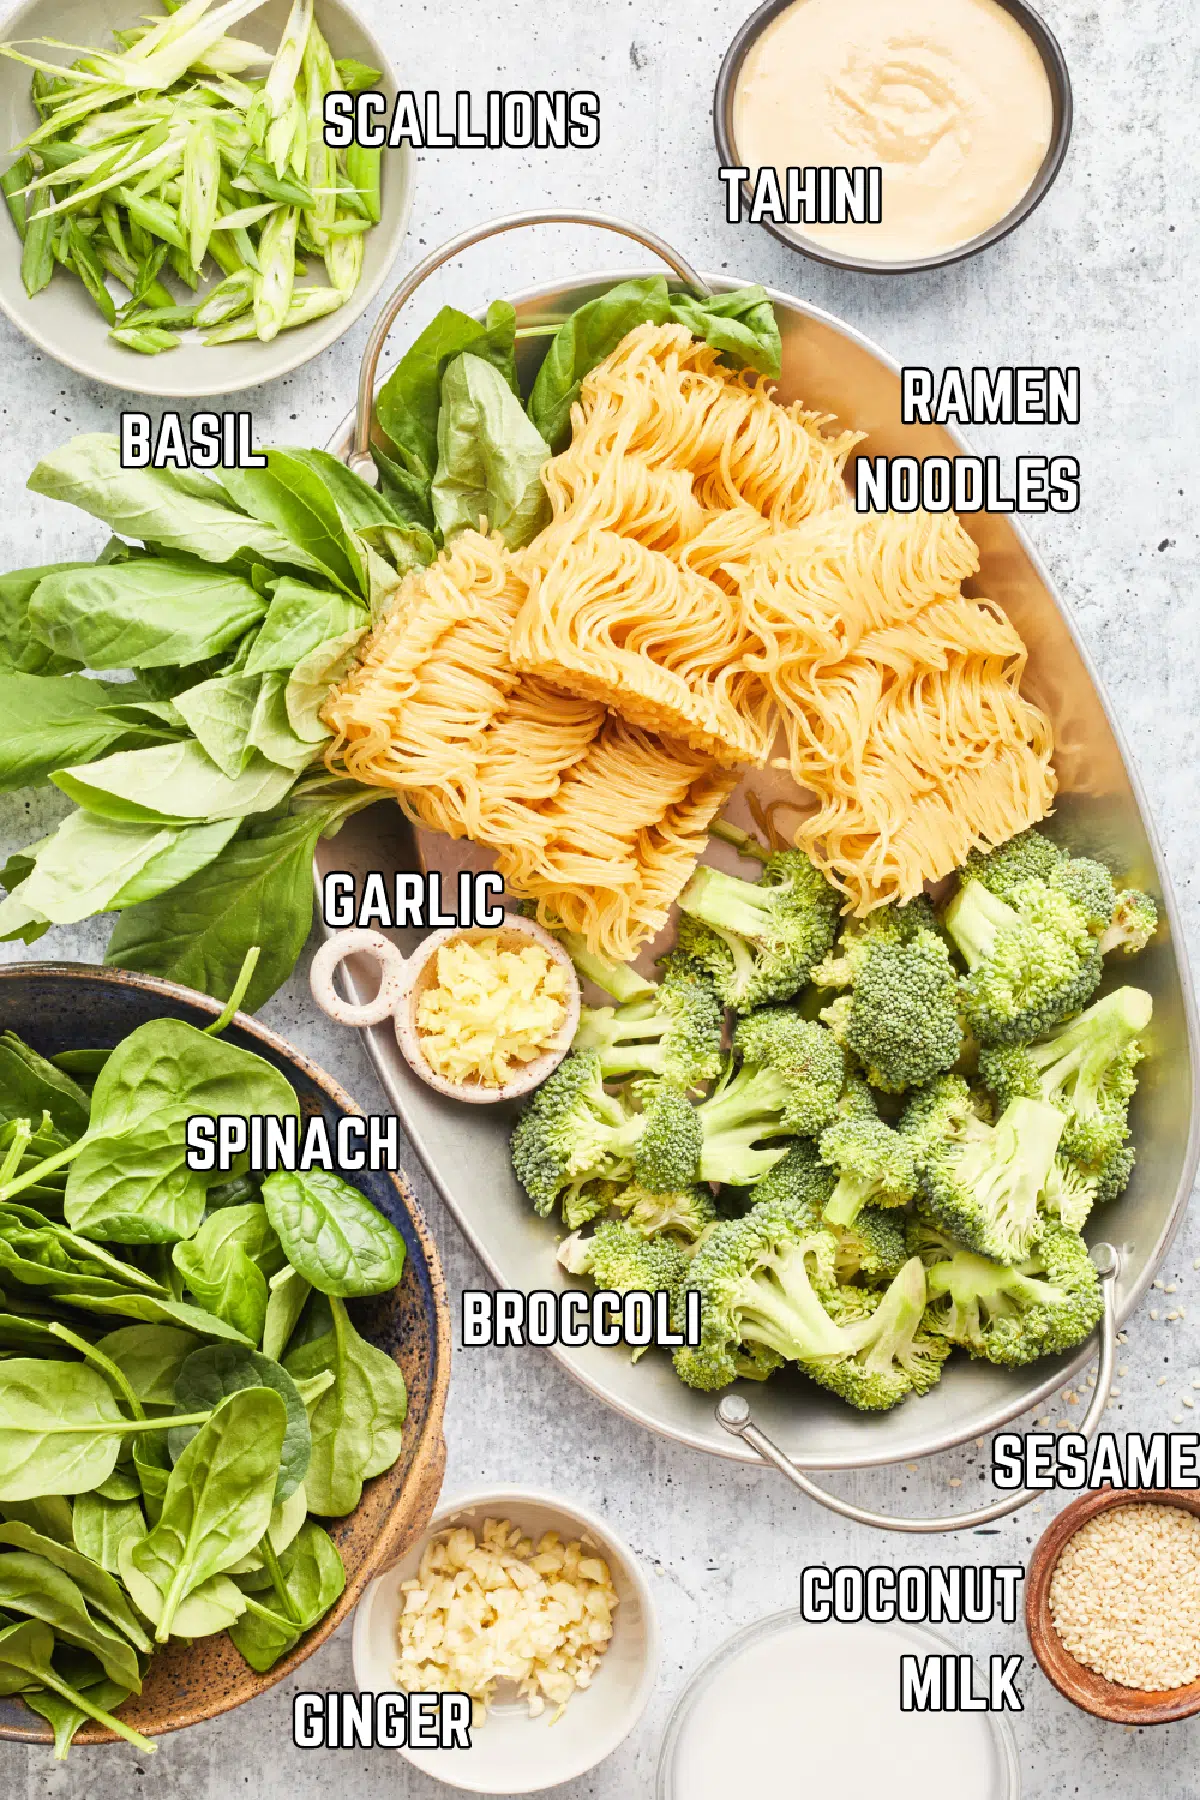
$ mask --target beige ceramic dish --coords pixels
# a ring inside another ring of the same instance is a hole
[[[538,923],[511,913],[499,927],[453,927],[432,933],[408,956],[380,932],[361,928],[342,931],[325,941],[314,958],[310,976],[312,995],[324,1011],[338,1023],[363,1028],[393,1019],[398,1046],[410,1068],[429,1086],[451,1099],[479,1106],[518,1099],[540,1084],[561,1063],[571,1045],[579,1021],[581,998],[578,978],[570,958],[558,941]],[[437,983],[436,952],[445,945],[460,938],[470,942],[495,941],[503,949],[521,948],[532,942],[540,946],[564,972],[567,983],[567,1003],[563,1022],[543,1051],[506,1084],[494,1087],[449,1081],[435,1072],[424,1053],[415,1019],[421,996]],[[379,972],[379,988],[373,999],[359,1004],[340,997],[333,978],[341,963],[353,955],[375,962]]]
[[[20,243],[6,210],[0,220],[0,309],[39,349],[77,373],[129,392],[190,400],[239,392],[290,373],[336,341],[364,312],[388,276],[404,237],[412,202],[413,158],[406,146],[385,155],[382,182],[382,219],[365,237],[363,273],[358,286],[341,308],[309,325],[282,333],[269,344],[253,340],[208,348],[192,333],[175,349],[148,358],[109,340],[107,327],[79,281],[59,269],[47,289],[30,299],[20,277]],[[27,0],[3,23],[3,40],[25,44],[37,37],[56,38],[66,43],[111,48],[111,31],[133,26],[145,8],[136,0]],[[391,102],[396,92],[396,81],[381,45],[343,0],[317,0],[316,17],[336,59],[353,58],[383,72],[379,88]],[[29,95],[30,69],[5,57],[0,60],[0,168],[13,161],[9,151],[39,123]],[[271,48],[277,47],[290,10],[289,0],[268,0],[236,26],[237,35]],[[67,49],[32,52],[67,65],[74,59]],[[305,284],[320,283],[311,258]]]

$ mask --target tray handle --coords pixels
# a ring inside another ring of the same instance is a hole
[[[862,1508],[826,1491],[800,1470],[770,1437],[754,1423],[748,1401],[741,1395],[729,1394],[716,1407],[717,1422],[732,1435],[737,1436],[806,1495],[824,1507],[861,1525],[913,1534],[931,1534],[975,1528],[1004,1517],[1043,1495],[1044,1489],[1023,1489],[990,1505],[968,1513],[919,1519],[904,1519]],[[1101,1284],[1103,1310],[1099,1326],[1099,1365],[1095,1394],[1079,1429],[1089,1441],[1102,1421],[1114,1372],[1117,1325],[1115,1288],[1121,1256],[1113,1245],[1104,1242],[1091,1248]]]
[[[380,479],[369,450],[371,421],[377,368],[384,343],[400,311],[431,273],[468,248],[508,232],[542,224],[582,224],[621,235],[656,253],[680,279],[700,295],[707,295],[712,291],[691,266],[660,237],[648,230],[606,214],[586,210],[554,209],[499,215],[444,242],[410,270],[387,301],[373,327],[365,349],[360,370],[353,444],[347,461],[351,471],[374,487]]]

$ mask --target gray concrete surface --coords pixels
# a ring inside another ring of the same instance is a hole
[[[602,141],[595,153],[435,152],[418,157],[416,205],[401,263],[490,213],[545,203],[597,205],[654,226],[701,266],[779,285],[848,318],[900,357],[932,364],[1079,363],[1084,417],[1078,430],[975,432],[988,450],[1074,452],[1083,462],[1082,506],[1075,516],[1027,521],[1097,660],[1147,786],[1196,957],[1200,926],[1193,872],[1200,836],[1196,781],[1196,486],[1200,479],[1194,170],[1195,35],[1169,0],[1132,0],[1115,11],[1086,0],[1046,0],[1075,77],[1076,129],[1065,172],[1048,201],[1023,230],[983,257],[936,275],[896,280],[841,275],[791,255],[760,230],[723,224],[709,125],[712,79],[749,0],[577,3],[360,0],[360,8],[390,45],[404,85],[417,89],[595,87],[602,98]],[[559,1790],[565,1800],[638,1800],[650,1794],[666,1711],[690,1667],[732,1629],[790,1601],[805,1562],[1021,1560],[1056,1503],[1017,1516],[990,1538],[898,1541],[843,1525],[794,1498],[780,1481],[667,1445],[605,1411],[538,1351],[505,1351],[459,1357],[447,1416],[448,1494],[485,1482],[524,1482],[557,1489],[601,1510],[652,1568],[664,1636],[661,1674],[650,1710],[622,1749],[588,1777]],[[121,1747],[78,1752],[61,1768],[45,1752],[0,1745],[2,1800],[129,1800],[134,1793],[194,1800],[313,1800],[335,1791],[364,1800],[431,1800],[445,1791],[389,1752],[300,1753],[290,1746],[290,1683],[248,1708],[165,1741],[148,1763]],[[1033,1667],[1025,1678],[1026,1711],[1015,1722],[1027,1799],[1190,1800],[1199,1793],[1200,1723],[1136,1733],[1092,1721],[1063,1703]],[[0,504],[6,567],[80,552],[99,537],[64,509],[25,495],[22,482],[39,455],[72,432],[114,428],[122,396],[76,380],[0,323]],[[1164,1429],[1188,1410],[1200,1358],[1195,1319],[1200,1232],[1187,1221],[1162,1274],[1179,1292],[1155,1295],[1129,1327],[1116,1428]],[[366,320],[308,369],[250,396],[260,441],[322,442],[351,404]],[[481,250],[437,282],[423,311],[450,298],[466,306],[569,269],[616,266],[619,249],[548,231]],[[982,1495],[982,1454],[972,1448],[923,1465],[844,1479],[842,1489],[868,1504],[925,1511]],[[302,969],[266,1010],[267,1020],[334,1070],[365,1105],[379,1104],[364,1053],[314,1015]],[[39,837],[60,810],[43,796],[20,794],[0,801],[3,850]],[[414,1166],[454,1292],[480,1281],[479,1268]],[[303,1686],[334,1690],[352,1684],[345,1630],[303,1669]],[[107,933],[98,925],[58,931],[33,953],[98,959]],[[979,1656],[1024,1648],[1021,1627],[969,1626],[950,1634]],[[953,1787],[953,1773],[930,1771],[931,1784]]]

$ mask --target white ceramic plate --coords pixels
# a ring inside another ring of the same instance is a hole
[[[523,1701],[502,1700],[473,1735],[469,1750],[401,1751],[414,1766],[455,1788],[484,1795],[525,1795],[553,1787],[584,1774],[617,1748],[641,1716],[654,1684],[658,1660],[658,1632],[651,1594],[633,1551],[596,1516],[578,1506],[540,1492],[511,1488],[475,1492],[439,1508],[420,1544],[366,1590],[355,1616],[352,1647],[354,1678],[360,1693],[395,1692],[396,1630],[402,1583],[415,1575],[428,1539],[451,1525],[465,1525],[478,1531],[486,1518],[508,1519],[535,1539],[548,1530],[593,1544],[607,1563],[619,1598],[612,1639],[589,1688],[577,1692],[553,1725],[554,1708],[531,1720]]]
[[[187,400],[234,393],[289,374],[337,340],[365,310],[389,274],[404,237],[412,201],[412,156],[407,146],[384,154],[381,221],[365,237],[363,277],[350,299],[337,311],[264,344],[256,340],[211,347],[187,337],[177,348],[149,358],[110,340],[107,326],[77,279],[60,268],[47,288],[30,299],[20,278],[20,244],[6,208],[0,222],[0,307],[23,333],[50,356],[80,374],[125,391]],[[112,48],[111,31],[133,26],[144,12],[139,0],[26,0],[4,25],[6,42],[49,36],[73,44]],[[317,0],[316,18],[336,58],[353,58],[382,71],[380,91],[393,98],[396,82],[381,46],[343,0]],[[5,57],[0,60],[0,167],[12,162],[10,150],[39,123],[29,95],[30,69]],[[288,0],[269,0],[237,26],[235,34],[272,48],[277,45],[290,8]],[[50,61],[67,64],[73,59],[68,51],[32,51]],[[309,260],[310,275],[302,280],[320,285],[323,273]]]

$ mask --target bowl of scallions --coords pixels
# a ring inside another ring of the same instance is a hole
[[[337,339],[370,303],[392,267],[411,205],[411,151],[330,148],[323,139],[325,95],[372,88],[394,99],[396,83],[379,44],[342,0],[156,0],[157,10],[141,18],[138,0],[28,0],[9,20],[0,53],[0,165],[8,248],[0,258],[0,307],[36,345],[77,372],[125,390],[187,399],[236,392],[291,372]]]

